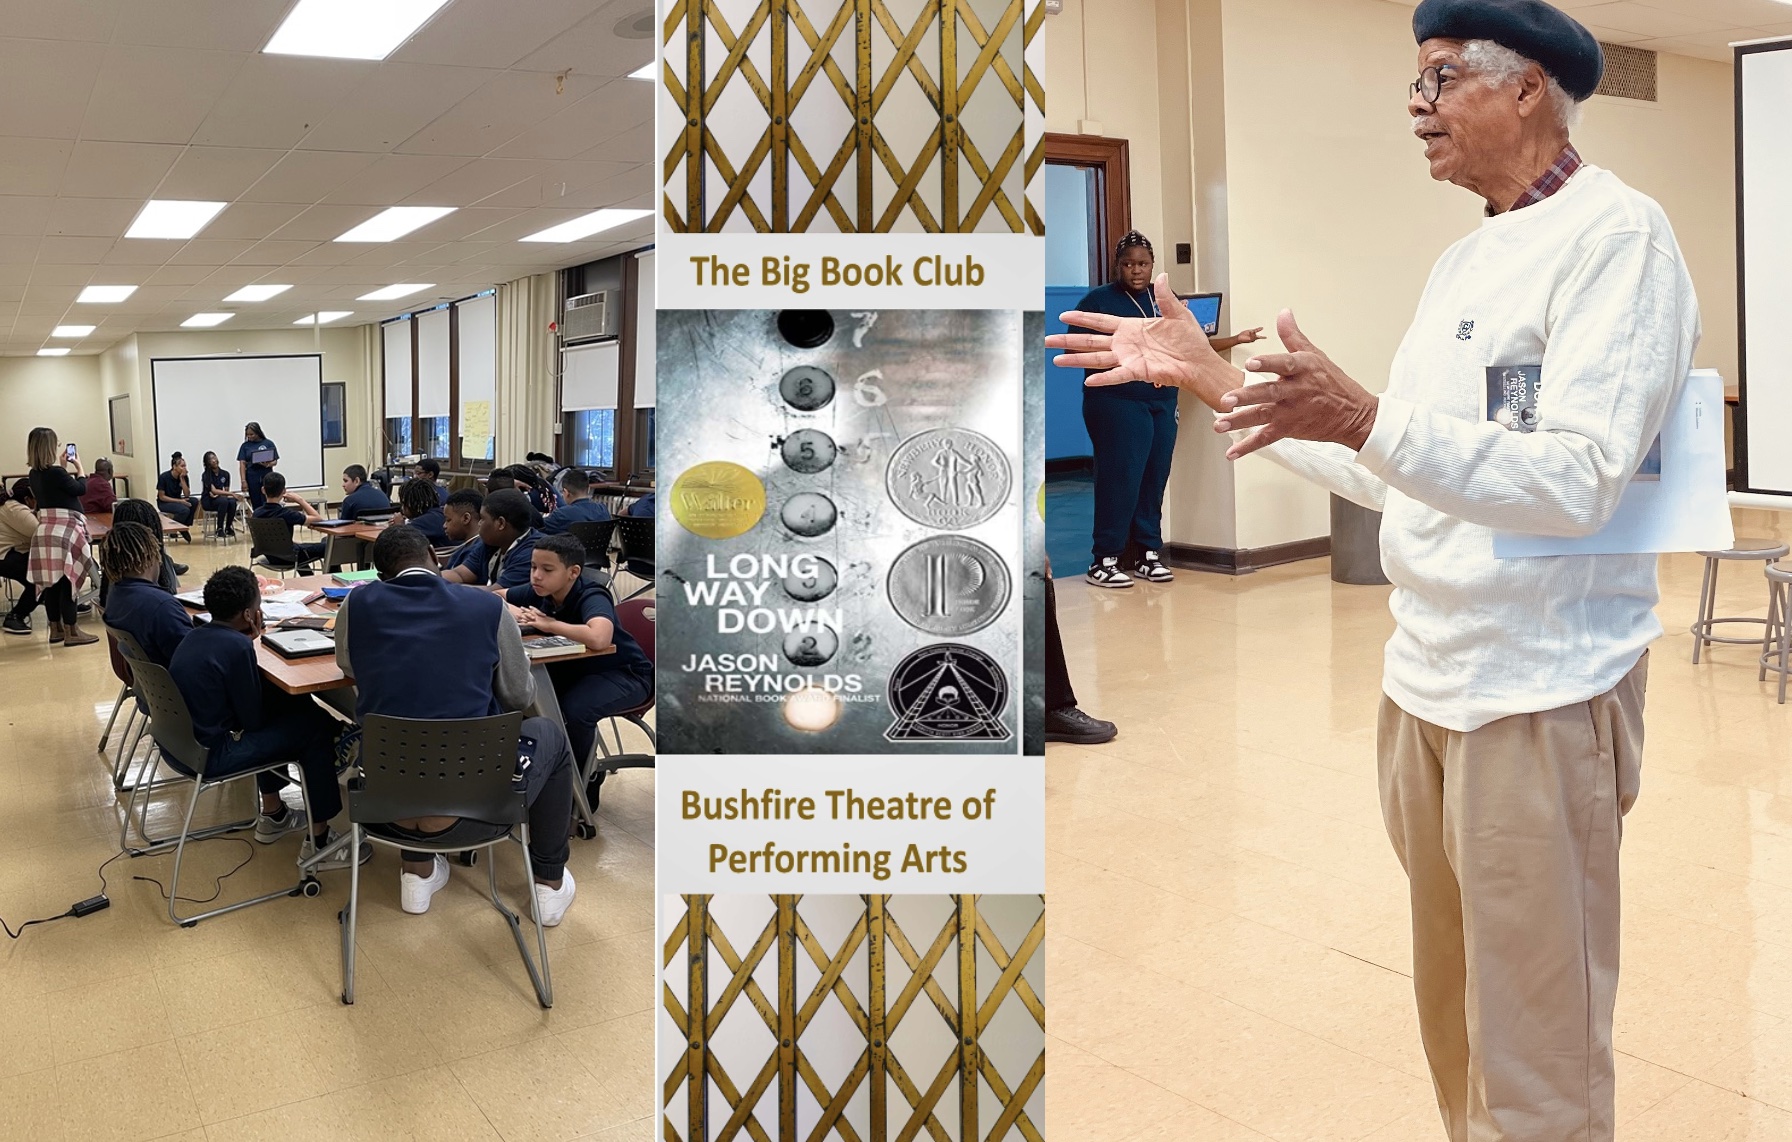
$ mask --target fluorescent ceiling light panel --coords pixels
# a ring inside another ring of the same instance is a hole
[[[267,300],[292,288],[290,284],[256,284],[243,287],[225,298],[225,302],[258,302]]]
[[[149,200],[123,236],[127,238],[146,239],[190,239],[200,232],[228,204],[221,202],[175,200]]]
[[[424,290],[434,288],[434,283],[421,284],[407,283],[387,286],[356,298],[362,301],[374,301],[393,300],[411,295]]]
[[[93,333],[96,327],[92,325],[58,325],[53,330],[51,336],[57,338],[83,338]]]
[[[235,313],[217,312],[196,313],[181,323],[183,327],[211,327],[219,325],[235,316]]]
[[[299,0],[262,51],[272,54],[375,60],[384,59],[408,39],[446,4],[447,0]]]
[[[135,285],[91,285],[84,288],[76,299],[77,303],[95,304],[123,302],[137,290]]]
[[[57,357],[69,355],[71,351],[68,347],[59,347],[57,348],[40,348],[37,352],[37,356],[44,357]]]
[[[628,78],[647,80],[655,79],[657,60],[651,60],[640,68],[628,74]]]
[[[520,239],[524,242],[543,242],[562,243],[578,241],[606,230],[650,216],[653,211],[646,209],[631,209],[603,208]]]
[[[395,240],[453,212],[455,207],[431,207],[398,206],[389,208],[336,238],[335,242],[387,242]]]
[[[323,311],[297,320],[292,324],[305,326],[327,324],[352,315],[352,311]]]

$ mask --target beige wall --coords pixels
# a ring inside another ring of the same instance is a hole
[[[88,464],[105,452],[108,429],[97,358],[91,355],[54,358],[22,357],[0,357],[0,427],[0,475],[20,475],[26,471],[26,436],[32,428],[45,425],[54,429],[62,442],[75,442],[84,462]]]
[[[1432,263],[1447,246],[1476,226],[1481,206],[1467,192],[1431,182],[1409,128],[1403,91],[1415,68],[1410,7],[1379,0],[1066,0],[1064,15],[1047,21],[1047,103],[1051,129],[1073,131],[1084,117],[1131,143],[1135,223],[1166,247],[1196,233],[1200,288],[1226,290],[1230,326],[1272,324],[1279,308],[1293,308],[1304,330],[1369,388],[1379,391]],[[1736,356],[1730,69],[1717,63],[1663,54],[1659,105],[1595,98],[1574,138],[1584,155],[1660,201],[1675,226],[1702,302],[1705,332],[1698,363],[1734,376]],[[1325,534],[1330,526],[1325,495],[1260,459],[1246,459],[1227,473],[1220,443],[1206,428],[1207,413],[1184,402],[1184,427],[1166,511],[1171,541],[1252,549]],[[1180,199],[1163,186],[1190,167],[1196,193]],[[1186,39],[1191,66],[1183,77],[1164,42]]]

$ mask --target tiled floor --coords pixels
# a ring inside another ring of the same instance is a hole
[[[117,859],[106,870],[110,910],[31,929],[0,948],[0,1139],[36,1142],[400,1139],[641,1142],[652,1137],[653,936],[651,771],[627,771],[606,783],[598,839],[572,842],[579,900],[549,940],[556,1003],[548,1013],[538,1008],[508,930],[479,894],[485,871],[461,869],[424,918],[398,912],[396,856],[382,849],[364,870],[357,1004],[340,1004],[336,913],[346,898],[346,873],[328,873],[319,899],[282,899],[179,931],[169,923],[157,887],[135,876],[167,878],[173,858]],[[117,689],[102,646],[50,649],[40,611],[34,638],[0,638],[0,911],[9,923],[58,912],[101,889],[94,870],[116,850],[117,820],[109,774],[94,749]],[[297,839],[269,847],[222,839],[199,845],[183,875],[183,895],[208,896],[212,880],[254,850],[252,862],[222,884],[226,899],[292,879]],[[247,557],[242,545],[173,549],[194,567],[186,584],[198,586],[211,568]],[[510,897],[521,903],[520,863],[513,851],[502,856]],[[244,782],[231,804],[246,812],[251,793]]]
[[[1333,1142],[1442,1140],[1413,1015],[1406,888],[1378,815],[1373,737],[1388,589],[1333,585],[1322,560],[1232,578],[1184,571],[1173,585],[1112,592],[1059,580],[1060,616],[1073,678],[1084,709],[1119,722],[1121,737],[1103,748],[1050,747],[1047,756],[1050,1015],[1049,1134],[1073,1142]],[[1721,648],[1695,668],[1686,627],[1694,613],[1702,563],[1679,555],[1662,561],[1664,637],[1652,658],[1642,796],[1628,819],[1624,850],[1624,973],[1617,1018],[1619,1136],[1628,1142],[1792,1140],[1792,705],[1779,707],[1746,648]],[[1721,585],[1719,614],[1764,613],[1766,591],[1757,567],[1730,566]],[[1787,535],[1784,517],[1740,512],[1739,533]]]

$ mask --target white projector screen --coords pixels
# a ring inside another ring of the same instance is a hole
[[[1792,449],[1784,445],[1792,436],[1792,359],[1780,337],[1792,317],[1792,40],[1739,47],[1736,58],[1738,101],[1737,142],[1741,352],[1740,398],[1735,439],[1742,490],[1792,495]]]
[[[165,469],[172,452],[181,451],[196,474],[205,451],[216,451],[224,467],[232,473],[232,487],[241,490],[236,461],[246,422],[259,422],[266,437],[277,446],[280,459],[275,469],[284,474],[291,489],[324,486],[321,401],[322,363],[320,354],[287,356],[237,356],[201,358],[156,358],[151,362],[158,472]]]

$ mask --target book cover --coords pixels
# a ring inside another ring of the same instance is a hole
[[[1541,365],[1522,365],[1518,366],[1493,366],[1486,369],[1487,387],[1487,418],[1512,431],[1530,433],[1538,430],[1542,421],[1540,403],[1543,386]],[[1662,440],[1658,433],[1641,461],[1633,481],[1657,481],[1661,480]]]

